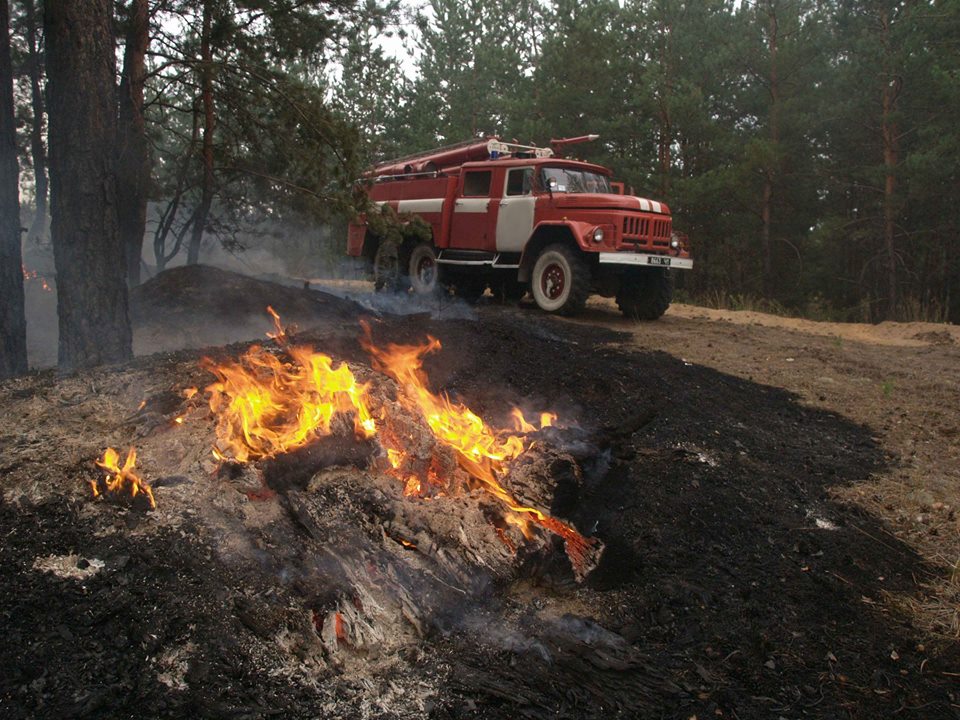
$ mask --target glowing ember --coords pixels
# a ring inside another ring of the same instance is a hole
[[[149,504],[152,509],[157,508],[151,488],[136,472],[134,468],[136,463],[136,448],[130,448],[127,457],[122,466],[119,465],[119,453],[110,446],[104,452],[103,457],[96,461],[96,465],[109,472],[102,482],[107,492],[114,493],[129,492],[132,498],[142,493],[148,498]],[[98,498],[101,494],[99,482],[90,481],[94,496]]]
[[[43,290],[47,292],[52,292],[52,289],[46,280],[46,279],[39,275],[36,270],[28,270],[25,266],[21,265],[24,280],[28,282],[35,281],[39,281]]]
[[[243,462],[284,453],[304,445],[319,436],[330,434],[332,420],[337,413],[353,413],[355,430],[358,435],[370,438],[376,431],[376,423],[367,406],[367,385],[359,385],[346,363],[335,367],[331,358],[305,346],[289,346],[285,348],[291,360],[285,361],[261,346],[252,346],[236,361],[216,362],[206,357],[202,364],[219,379],[206,388],[210,407],[217,419],[216,431],[222,450],[230,452],[236,461]],[[289,336],[272,312],[278,331],[270,336],[285,345]],[[215,454],[220,460],[225,454],[215,449]]]

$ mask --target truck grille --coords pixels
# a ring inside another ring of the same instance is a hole
[[[668,248],[672,229],[671,219],[653,219],[641,216],[626,216],[623,221],[622,233],[625,241],[631,242],[650,243],[654,246]]]

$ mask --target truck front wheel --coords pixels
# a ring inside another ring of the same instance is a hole
[[[438,285],[438,273],[437,256],[431,244],[427,243],[420,243],[414,247],[410,254],[408,267],[411,286],[417,294],[429,294],[434,292]]]
[[[626,275],[622,278],[620,288],[616,296],[617,305],[626,317],[636,320],[656,320],[664,314],[672,301],[672,277],[667,269],[645,269],[638,272]]]
[[[582,310],[590,291],[590,275],[589,268],[580,256],[568,246],[561,244],[554,244],[545,248],[537,258],[533,268],[530,286],[532,294],[537,304],[542,310],[563,315],[573,315]]]

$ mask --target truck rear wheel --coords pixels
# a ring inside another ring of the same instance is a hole
[[[537,258],[533,268],[530,286],[532,294],[538,306],[545,311],[565,315],[572,315],[582,310],[590,291],[590,273],[585,261],[573,250],[564,244],[554,244],[545,248]]]
[[[666,312],[672,300],[672,277],[667,269],[646,269],[622,277],[621,286],[616,297],[617,306],[626,317],[636,320],[656,320]]]
[[[419,294],[431,294],[437,289],[439,268],[437,264],[437,256],[431,244],[423,242],[415,246],[411,252],[408,267],[410,283],[414,291]]]
[[[380,242],[373,259],[373,265],[374,287],[376,291],[382,291],[394,292],[407,289],[404,282],[405,278],[401,272],[402,265],[400,255],[400,250],[394,242]]]

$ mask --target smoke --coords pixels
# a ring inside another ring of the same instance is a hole
[[[309,281],[311,287],[347,300],[351,300],[370,312],[379,315],[421,315],[436,319],[477,321],[477,310],[464,300],[439,292],[428,295],[421,295],[409,292],[373,292],[372,283],[363,281],[350,281],[316,279]]]

